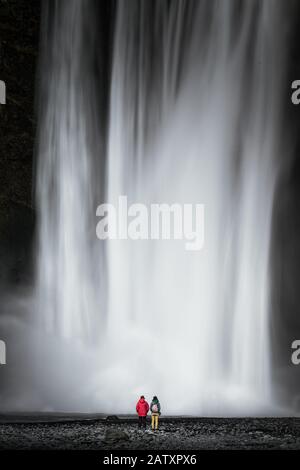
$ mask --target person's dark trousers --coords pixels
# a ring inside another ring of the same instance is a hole
[[[138,424],[139,428],[144,428],[145,430],[146,426],[146,416],[139,416],[139,420]]]

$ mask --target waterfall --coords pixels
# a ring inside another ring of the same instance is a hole
[[[98,151],[96,140],[93,136],[93,127],[97,118],[95,102],[96,92],[96,84],[93,75],[93,51],[97,45],[93,28],[93,13],[81,0],[69,1],[49,3],[44,26],[44,48],[42,62],[43,66],[39,138],[39,149],[37,184],[37,202],[40,215],[37,290],[39,301],[40,320],[48,330],[55,332],[67,338],[83,338],[92,341],[97,321],[97,314],[104,303],[100,294],[101,265],[95,262],[94,200],[98,195],[98,168],[95,162]],[[101,134],[101,128],[96,131]]]
[[[103,149],[104,129],[96,104],[98,82],[93,71],[97,49],[95,33],[97,27],[93,1],[61,0],[55,2],[47,25],[43,51],[37,182],[37,203],[39,211],[39,226],[36,291],[39,302],[38,319],[48,332],[71,345],[80,341],[94,356],[89,372],[81,373],[91,381],[100,411],[131,412],[136,395],[158,394],[168,413],[229,415],[255,413],[269,409],[272,397],[270,338],[270,283],[269,260],[273,197],[277,174],[277,157],[281,144],[280,133],[281,103],[284,62],[281,20],[283,7],[280,2],[223,0],[117,1],[112,57],[106,153]],[[96,208],[103,200],[116,205],[120,195],[127,195],[129,203],[205,204],[205,241],[203,249],[197,252],[185,251],[180,240],[97,240],[96,235]]]

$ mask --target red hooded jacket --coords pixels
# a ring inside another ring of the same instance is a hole
[[[149,405],[145,399],[143,398],[141,398],[138,402],[136,406],[136,410],[139,416],[147,416],[147,414],[149,410]]]

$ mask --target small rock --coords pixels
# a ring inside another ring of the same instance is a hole
[[[106,417],[106,421],[111,421],[109,422],[114,421],[119,421],[119,417],[116,415],[109,415]]]
[[[105,442],[118,441],[126,441],[130,440],[130,439],[127,433],[123,431],[119,430],[108,429],[106,432],[105,437]]]

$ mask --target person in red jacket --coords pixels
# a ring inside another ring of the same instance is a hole
[[[136,406],[136,410],[138,414],[139,418],[139,423],[138,421],[139,428],[143,427],[145,430],[146,426],[146,420],[147,414],[149,410],[149,405],[145,399],[146,398],[142,395],[139,400]]]

